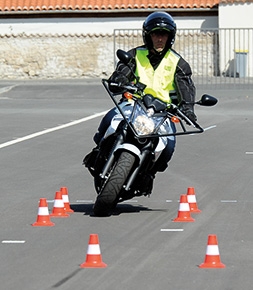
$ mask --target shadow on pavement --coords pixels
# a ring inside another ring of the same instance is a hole
[[[163,209],[152,209],[141,205],[123,204],[119,203],[113,211],[112,210],[111,216],[118,216],[125,213],[139,213],[145,211],[145,212],[164,211]],[[73,211],[75,212],[84,213],[84,215],[88,215],[92,217],[95,217],[93,211],[93,205],[95,204],[91,203],[93,204],[71,204],[71,209],[75,210]]]

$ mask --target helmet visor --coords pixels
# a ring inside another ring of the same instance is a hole
[[[162,35],[171,33],[170,32],[170,30],[166,28],[163,28],[157,27],[153,29],[148,33],[150,34],[154,34],[152,33]]]

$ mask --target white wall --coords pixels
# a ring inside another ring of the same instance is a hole
[[[219,5],[219,27],[222,28],[253,28],[253,23],[252,19],[253,11],[253,2],[249,3],[238,3],[234,2],[234,3],[230,4],[232,3],[227,4],[221,3]]]
[[[141,29],[145,18],[138,17],[138,18],[133,17],[129,18],[119,18],[116,17],[112,18],[59,18],[55,19],[51,18],[47,19],[0,19],[0,35],[9,34],[18,34],[22,33],[31,34],[39,33],[52,34],[82,34],[112,34],[114,29],[121,29],[125,28],[136,29]],[[177,29],[186,28],[217,28],[218,24],[218,17],[212,16],[208,16],[204,17],[176,17],[174,18],[177,24]]]
[[[227,3],[229,4],[221,3],[219,5],[219,28],[226,29],[220,33],[220,67],[221,71],[225,71],[228,69],[233,72],[238,72],[238,67],[242,67],[242,63],[238,63],[238,54],[243,54],[244,56],[245,64],[243,69],[246,71],[246,77],[253,77],[253,68],[251,64],[253,63],[253,37],[252,33],[253,23],[252,19],[253,11],[253,3],[239,3],[233,2],[235,3]],[[238,30],[236,32],[228,29],[235,28]],[[241,28],[250,28],[244,30]]]
[[[175,22],[176,22],[178,30],[179,29],[188,29],[186,28],[193,29],[201,29],[214,28],[218,28],[218,17],[216,16],[208,16],[202,17],[204,16],[199,16],[197,17],[174,17]]]

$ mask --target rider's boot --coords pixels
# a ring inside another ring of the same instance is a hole
[[[93,148],[93,150],[88,154],[84,157],[83,161],[83,165],[88,168],[88,169],[92,175],[93,177],[95,174],[95,164],[97,156],[99,152],[98,145],[97,147]]]
[[[140,182],[138,187],[139,187],[140,192],[144,195],[146,196],[151,194],[152,193],[154,178],[155,178],[155,174],[151,172],[149,173],[147,173]]]

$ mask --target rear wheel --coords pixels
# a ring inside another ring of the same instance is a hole
[[[100,216],[104,216],[109,214],[112,209],[116,206],[118,199],[119,195],[126,180],[133,166],[135,161],[135,157],[132,153],[128,152],[122,152],[118,160],[113,168],[111,173],[107,180],[105,185],[102,189],[98,196],[93,209],[95,215]]]

